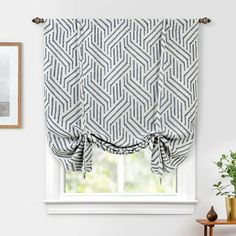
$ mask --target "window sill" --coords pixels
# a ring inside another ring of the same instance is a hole
[[[65,214],[92,215],[90,214],[99,215],[120,215],[118,214],[127,215],[141,215],[176,214],[193,214],[195,210],[196,200],[178,201],[152,201],[148,202],[138,201],[133,202],[129,201],[86,201],[64,200],[45,200],[44,203],[45,203],[48,214],[55,215]]]

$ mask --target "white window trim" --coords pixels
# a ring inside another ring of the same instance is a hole
[[[120,194],[95,194],[91,195],[85,194],[72,194],[64,193],[64,174],[63,169],[55,158],[48,149],[48,144],[46,144],[46,156],[46,200],[44,200],[48,214],[58,215],[59,214],[131,214],[129,215],[136,214],[152,215],[159,214],[193,214],[195,210],[195,206],[197,202],[196,197],[196,166],[195,161],[196,159],[195,144],[190,155],[178,168],[177,175],[177,191],[178,193],[170,195],[166,194],[150,195]]]

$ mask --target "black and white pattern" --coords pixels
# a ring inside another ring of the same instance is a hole
[[[149,146],[152,152],[151,163],[152,172],[159,173],[167,172],[175,168],[186,158],[193,143],[194,130],[197,108],[198,49],[198,19],[77,19],[47,19],[44,28],[44,38],[45,42],[44,53],[45,103],[45,110],[49,144],[54,153],[66,170],[81,171],[86,172],[92,170],[92,143],[105,150],[117,154],[129,154]]]

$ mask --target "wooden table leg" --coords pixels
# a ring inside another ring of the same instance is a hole
[[[210,236],[213,236],[213,229],[214,225],[210,225],[209,228],[210,226]]]
[[[204,236],[207,236],[207,225],[204,225]]]

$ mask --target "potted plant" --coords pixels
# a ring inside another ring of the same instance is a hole
[[[222,155],[219,160],[220,161],[214,162],[217,167],[218,167],[221,178],[221,181],[213,185],[217,192],[216,195],[225,196],[226,203],[227,219],[230,220],[236,220],[236,152],[234,152],[230,151],[230,154],[226,155],[227,154],[222,154]]]

